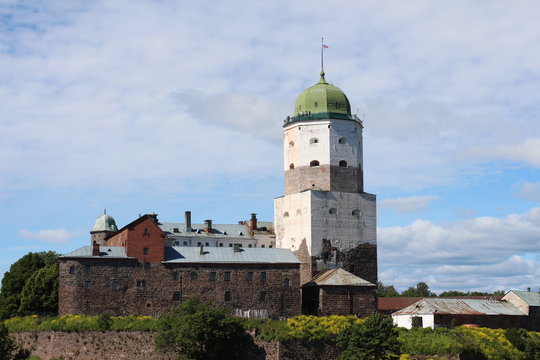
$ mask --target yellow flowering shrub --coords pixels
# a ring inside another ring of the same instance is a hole
[[[494,329],[478,327],[460,327],[454,330],[463,336],[468,343],[469,341],[469,346],[475,348],[488,360],[519,360],[523,359],[523,353],[514,347],[505,335],[505,331],[502,329]]]
[[[289,330],[289,334],[292,338],[302,340],[313,341],[333,338],[336,335],[353,324],[354,323],[360,323],[363,321],[355,316],[343,316],[335,315],[322,317],[302,315],[287,319],[287,326]]]

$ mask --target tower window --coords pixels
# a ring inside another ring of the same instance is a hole
[[[317,144],[319,142],[318,138],[311,138],[310,140],[310,144]]]
[[[347,162],[345,160],[341,160],[340,162],[339,160],[339,167],[347,167]]]
[[[318,107],[318,102],[314,102],[314,107]]]
[[[297,215],[301,215],[302,213],[301,209],[297,209],[296,212]]]
[[[346,139],[342,137],[343,138],[341,138],[338,140],[339,144],[345,144],[346,143]]]
[[[357,209],[353,209],[352,211],[352,215],[354,216],[358,216],[360,215],[360,211]]]
[[[291,170],[294,169],[294,165],[292,162],[289,166],[290,171]]]
[[[329,214],[337,214],[337,209],[335,208],[330,208],[329,210]]]
[[[289,146],[294,146],[294,141],[290,141],[289,144]]]
[[[314,160],[310,162],[310,167],[318,167],[320,165],[319,162],[320,161]]]
[[[286,212],[282,215],[285,217],[289,217],[289,213],[287,212]]]
[[[339,102],[336,102],[335,105],[336,109],[340,107],[340,106]]]

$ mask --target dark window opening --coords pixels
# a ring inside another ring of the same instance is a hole
[[[248,282],[252,282],[253,280],[253,272],[247,272],[246,275],[246,281]]]
[[[339,160],[339,167],[347,167],[347,162],[345,160],[341,160],[340,162]]]
[[[224,281],[231,281],[231,272],[225,272],[224,275]]]
[[[143,236],[149,236],[150,235],[148,230],[149,229],[145,228],[143,234]]]
[[[333,208],[329,209],[329,214],[337,214],[337,209]]]
[[[339,144],[345,144],[346,143],[346,139],[342,137],[343,138],[341,138],[338,140]]]
[[[314,107],[318,107],[318,102],[314,102]]]
[[[219,243],[219,247],[223,247],[223,243]]]
[[[117,281],[113,281],[111,287],[112,290],[114,291],[118,291],[119,289],[119,283]]]
[[[261,272],[260,275],[260,281],[261,283],[265,283],[267,280],[267,273],[265,272]]]
[[[150,269],[151,265],[149,262],[145,262],[144,265],[144,269]]]
[[[226,292],[225,290],[224,297],[224,301],[230,301],[232,299],[231,295],[231,291],[227,290]]]
[[[290,171],[291,170],[294,169],[294,165],[292,162],[289,166]]]
[[[317,144],[319,142],[318,138],[311,138],[310,140],[310,144]]]
[[[310,162],[310,167],[316,167],[320,165],[319,162],[320,161],[314,160]]]
[[[357,209],[353,209],[352,211],[352,215],[354,216],[358,216],[360,215],[360,211]]]
[[[149,251],[148,247],[144,247],[143,249],[143,253],[144,255],[148,255]]]
[[[146,287],[146,281],[144,280],[137,280],[136,285],[138,287]]]
[[[180,291],[175,291],[173,292],[173,296],[172,300],[173,300],[177,301],[181,299],[181,295]]]
[[[192,271],[190,274],[190,279],[192,280],[196,280],[197,278],[197,273]]]
[[[229,247],[233,247],[233,244],[231,243],[229,243]]]
[[[349,271],[350,273],[354,273],[355,269],[355,265],[354,264],[350,264],[352,265],[349,265]]]
[[[179,233],[179,229],[177,228],[173,228],[173,232],[175,233]]]
[[[198,241],[197,246],[201,246],[202,244],[203,243],[199,242]]]
[[[265,291],[261,291],[259,295],[259,300],[262,301],[266,301],[267,299],[267,293]]]
[[[262,246],[261,244],[261,248],[265,248],[265,247],[264,243]]]
[[[205,246],[209,246],[209,242],[205,242]]]
[[[290,280],[287,278],[285,278],[283,282],[283,286],[288,287],[290,286]]]
[[[272,248],[274,246],[270,245],[269,244],[269,248]]]
[[[209,281],[216,281],[216,272],[210,272],[209,275]]]
[[[86,290],[90,290],[92,287],[91,281],[85,281],[84,284],[84,289]]]
[[[178,272],[176,271],[175,270],[172,274],[173,281],[174,280],[178,280]]]
[[[423,318],[418,316],[414,316],[413,318],[412,316],[412,324],[411,324],[413,328],[419,328],[423,327]]]
[[[248,244],[248,247],[251,248],[252,246],[252,244]]]
[[[75,266],[70,266],[69,271],[70,274],[74,274],[76,273],[76,269]]]

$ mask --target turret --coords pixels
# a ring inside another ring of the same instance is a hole
[[[101,246],[106,246],[106,238],[110,235],[118,230],[117,226],[113,217],[107,214],[105,209],[104,214],[103,214],[96,218],[94,226],[90,232],[91,236],[91,244],[96,243]]]

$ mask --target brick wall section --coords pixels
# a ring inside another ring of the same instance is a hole
[[[152,218],[147,215],[145,215],[122,229],[116,234],[107,240],[108,246],[125,246],[127,255],[138,259],[142,262],[158,263],[164,260],[164,234]],[[148,250],[145,255],[145,248]]]
[[[376,285],[378,280],[377,270],[377,247],[375,244],[363,243],[356,247],[342,254],[343,268],[359,277]]]
[[[354,314],[360,317],[365,317],[377,312],[376,292],[374,287],[352,287],[324,286],[320,288],[319,297],[319,315],[347,315]]]
[[[203,300],[209,300],[217,306],[223,306],[244,311],[251,310],[267,310],[270,317],[287,317],[301,314],[300,273],[298,264],[254,264],[173,264],[169,265],[157,264],[144,264],[132,259],[64,259],[60,259],[59,282],[59,314],[96,314],[107,313],[111,315],[122,316],[132,314],[159,316],[192,296],[197,296]],[[210,281],[211,273],[216,273],[216,281]],[[225,291],[230,291],[230,300],[225,299]],[[248,273],[253,273],[252,281],[247,281]],[[230,280],[226,281],[225,272],[230,273]],[[262,273],[266,273],[266,281],[261,280]],[[70,273],[70,269],[74,269],[74,273]]]
[[[353,193],[358,193],[363,191],[362,177],[359,173],[358,167],[350,166],[346,168],[332,165],[322,165],[314,167],[304,166],[299,166],[289,170],[285,171],[285,195],[297,193],[305,190],[312,189],[327,191],[337,191]]]

